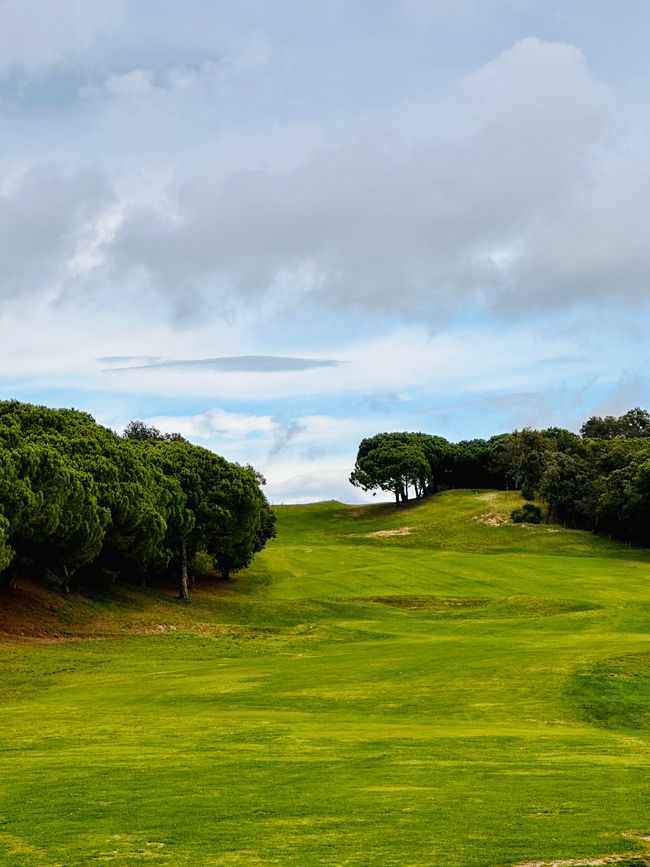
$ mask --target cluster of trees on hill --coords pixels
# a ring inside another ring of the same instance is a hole
[[[224,577],[245,566],[275,533],[275,516],[261,488],[264,480],[254,469],[229,462],[210,451],[187,442],[178,434],[164,434],[140,422],[132,422],[121,437],[96,423],[89,414],[69,409],[53,409],[12,401],[0,402],[0,582],[10,586],[17,573],[39,576],[69,592],[73,585],[88,587],[111,580],[145,581],[172,569],[177,572],[180,597],[189,596],[188,560],[199,550],[206,552]]]
[[[399,503],[412,496],[421,497],[442,489],[458,487],[520,489],[525,500],[539,498],[546,504],[546,518],[571,527],[607,533],[619,539],[650,546],[650,413],[635,407],[619,417],[592,417],[583,424],[579,435],[560,428],[526,429],[492,437],[451,443],[441,437],[418,433],[382,433],[361,441],[350,482],[364,490],[390,491]]]
[[[397,503],[408,501],[412,494],[416,499],[446,488],[473,487],[508,487],[507,469],[499,463],[498,457],[510,435],[499,435],[487,440],[477,439],[452,443],[441,437],[422,433],[395,432],[378,434],[360,442],[354,469],[350,477],[350,483],[365,490],[380,490],[393,493]]]

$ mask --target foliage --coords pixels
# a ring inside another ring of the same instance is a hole
[[[199,549],[207,552],[224,578],[248,565],[255,553],[261,551],[267,541],[275,535],[274,515],[261,489],[264,478],[250,466],[245,467],[229,462],[212,452],[178,438],[151,437],[136,437],[137,445],[167,479],[180,487],[181,496],[174,499],[180,506],[177,514],[169,520],[166,540],[179,572],[179,594],[186,595],[186,563]]]
[[[594,416],[590,417],[581,427],[581,435],[586,438],[607,439],[621,438],[626,439],[650,436],[650,414],[645,410],[635,407],[619,417],[609,416],[604,417]]]
[[[511,517],[514,523],[522,523],[541,524],[541,507],[532,503],[525,503],[522,507],[512,510]]]
[[[148,425],[144,422],[140,420],[133,420],[127,424],[121,435],[125,438],[135,440],[151,440],[182,441],[184,439],[180,433],[173,432],[171,433],[162,433],[157,427]]]
[[[270,508],[258,485],[261,477],[251,468],[241,468],[208,451],[185,441],[178,433],[165,435],[141,422],[130,422],[122,437],[96,423],[88,414],[66,409],[58,410],[10,401],[0,402],[0,570],[26,569],[60,585],[68,592],[73,582],[87,586],[100,585],[107,574],[144,582],[203,546],[213,556],[233,550],[231,569],[241,568],[272,537]]]
[[[392,491],[397,503],[408,498],[410,487],[418,498],[444,488],[462,487],[477,489],[488,487],[519,489],[526,500],[541,498],[546,504],[546,520],[558,522],[566,526],[603,533],[637,544],[650,545],[650,413],[637,407],[618,417],[592,417],[582,427],[580,436],[565,429],[554,427],[541,430],[527,428],[487,439],[474,439],[453,443],[426,434],[384,433],[362,440],[350,482],[366,490]],[[512,520],[531,523],[527,512],[516,510]]]
[[[500,460],[501,453],[513,435],[504,434],[492,437],[488,440],[480,439],[464,440],[454,444],[448,444],[449,469],[444,478],[446,487],[489,488],[510,488],[508,473],[509,467]]]
[[[350,483],[366,491],[376,489],[393,493],[397,502],[408,500],[411,487],[416,498],[430,494],[439,489],[446,459],[449,455],[449,444],[441,437],[430,436],[422,433],[405,433],[383,433],[363,440],[360,444],[354,469],[350,477]]]

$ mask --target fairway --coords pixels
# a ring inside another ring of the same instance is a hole
[[[230,583],[199,584],[189,604],[159,590],[126,590],[115,599],[70,601],[50,593],[35,609],[24,636],[14,626],[1,639],[0,865],[48,867],[167,865],[171,867],[345,865],[349,867],[493,867],[620,864],[626,867],[650,865],[650,553],[574,530],[508,523],[509,511],[522,502],[516,493],[450,491],[414,504],[353,507],[334,502],[278,508],[278,538]]]

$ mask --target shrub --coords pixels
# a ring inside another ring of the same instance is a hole
[[[520,508],[516,509],[511,512],[511,518],[514,523],[522,523],[541,524],[541,507],[531,503],[526,503]]]

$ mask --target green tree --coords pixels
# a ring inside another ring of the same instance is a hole
[[[68,593],[73,576],[80,567],[93,561],[101,547],[108,518],[107,511],[99,506],[91,478],[76,469],[58,452],[48,444],[25,443],[9,451],[4,449],[0,479],[0,499],[7,524],[9,542],[17,556],[23,560],[39,566]]]
[[[634,407],[619,417],[609,416],[604,417],[592,416],[581,426],[581,434],[584,438],[605,439],[613,439],[618,437],[626,439],[631,439],[643,437],[650,437],[650,414],[645,410],[639,407]]]
[[[0,569],[10,576],[12,564],[39,566],[68,592],[73,576],[81,576],[85,584],[97,582],[103,574],[144,581],[168,568],[172,560],[179,568],[179,595],[188,596],[188,557],[200,548],[210,552],[225,573],[241,568],[275,533],[275,517],[260,488],[263,478],[252,469],[231,464],[213,453],[185,441],[179,434],[161,434],[159,430],[142,422],[131,422],[121,437],[96,423],[90,415],[73,410],[58,410],[11,401],[0,401]]]
[[[262,550],[267,541],[275,536],[275,516],[259,486],[255,472],[252,468],[231,464],[227,472],[225,480],[224,503],[227,519],[225,528],[222,532],[210,535],[206,543],[206,549],[213,557],[215,564],[223,578],[228,579],[232,573],[246,567],[250,562],[254,554]]]
[[[247,565],[251,559],[275,534],[275,516],[260,487],[264,480],[252,467],[243,467],[229,462],[208,450],[181,440],[149,440],[149,450],[162,472],[178,484],[184,498],[182,511],[170,528],[168,540],[176,549],[179,579],[179,596],[187,597],[192,578],[188,573],[188,562],[198,550],[203,550],[211,556],[218,570],[225,577]]]
[[[181,434],[176,432],[166,433],[162,433],[157,427],[147,424],[140,420],[134,420],[129,422],[123,431],[122,436],[127,439],[138,440],[152,440],[179,441],[185,441]]]
[[[366,491],[379,489],[393,494],[397,503],[408,500],[411,487],[416,497],[420,497],[432,492],[435,488],[435,474],[441,466],[444,451],[440,446],[443,438],[433,438],[427,439],[426,435],[418,433],[383,433],[361,440],[354,469],[350,477],[350,483]]]
[[[600,492],[599,480],[595,479],[588,462],[581,458],[556,451],[549,459],[540,482],[539,491],[548,504],[548,516],[555,518],[558,522],[582,529],[591,529],[595,528]]]
[[[603,489],[598,500],[597,513],[597,526],[599,530],[619,538],[630,540],[635,536],[636,514],[636,501],[634,487],[634,478],[636,467],[632,465],[624,468],[614,469],[603,478]]]
[[[73,410],[55,410],[12,401],[0,402],[0,442],[15,456],[22,454],[22,469],[17,476],[25,482],[13,498],[22,496],[23,515],[16,512],[13,532],[31,540],[32,549],[37,541],[44,546],[47,534],[43,528],[49,520],[54,527],[60,503],[59,487],[70,486],[65,520],[67,537],[84,550],[74,524],[77,519],[83,524],[85,509],[92,511],[94,497],[104,530],[95,568],[82,568],[83,581],[93,583],[102,572],[140,575],[160,568],[167,554],[162,543],[166,530],[164,508],[168,498],[161,486],[162,477],[133,445],[95,422],[90,415]],[[54,469],[60,465],[79,475],[57,484]],[[35,493],[47,482],[51,490],[40,505]],[[88,535],[94,539],[88,550],[96,549],[97,533],[92,521],[88,525]],[[33,456],[45,449],[51,458],[41,466]],[[93,559],[85,556],[83,566],[88,567]],[[71,572],[67,562],[60,565],[60,569]],[[48,465],[53,476],[47,481]],[[77,505],[70,500],[74,492]],[[32,454],[32,464],[25,463]]]
[[[140,420],[133,420],[127,424],[122,435],[124,438],[136,440],[163,439],[163,436],[159,429],[154,426],[149,426],[144,422]]]
[[[544,473],[550,450],[548,441],[541,432],[527,428],[514,432],[509,443],[511,464],[509,472],[514,479],[515,487],[520,488],[524,498],[530,500],[534,499]]]

